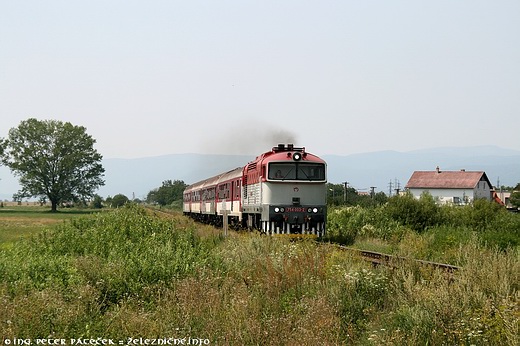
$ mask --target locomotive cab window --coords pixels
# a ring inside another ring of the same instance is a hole
[[[297,166],[298,170],[297,171],[297,176],[299,180],[325,180],[325,169],[323,164],[314,164],[302,163],[298,163]]]
[[[269,180],[291,180],[314,181],[325,181],[325,165],[321,163],[295,162],[281,162],[279,163],[269,163],[269,172],[268,176]]]

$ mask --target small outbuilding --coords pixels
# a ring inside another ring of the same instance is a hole
[[[485,172],[481,171],[467,171],[463,169],[459,171],[441,171],[438,166],[435,171],[415,171],[412,175],[405,187],[411,193],[418,199],[424,191],[428,191],[440,204],[449,204],[462,205],[470,203],[476,199],[482,199],[491,200],[493,187]]]

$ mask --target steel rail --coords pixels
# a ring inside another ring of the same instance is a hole
[[[335,244],[335,246],[343,250],[358,254],[362,258],[367,261],[371,262],[375,265],[385,265],[390,266],[395,263],[404,262],[412,262],[427,266],[444,270],[448,272],[454,272],[461,269],[461,267],[449,264],[435,262],[393,255],[372,251],[357,249],[341,245]]]

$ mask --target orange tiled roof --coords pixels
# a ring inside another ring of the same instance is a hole
[[[414,171],[405,188],[431,188],[448,189],[452,188],[457,189],[472,189],[476,187],[479,181],[483,179],[488,182],[489,186],[492,187],[485,173],[481,171],[443,171],[438,170],[434,171]]]

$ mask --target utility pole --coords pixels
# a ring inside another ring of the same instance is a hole
[[[370,188],[371,192],[370,193],[372,200],[374,197],[375,193],[374,191],[376,187],[372,186]]]
[[[392,195],[392,185],[393,187],[392,183],[392,180],[390,180],[389,185],[389,197],[393,196]]]
[[[345,181],[344,183],[343,181],[344,187],[344,204],[346,204],[348,200],[348,186],[349,182]]]
[[[396,189],[395,187],[396,195],[399,195],[400,191],[400,184],[399,180],[395,179],[395,183]]]

